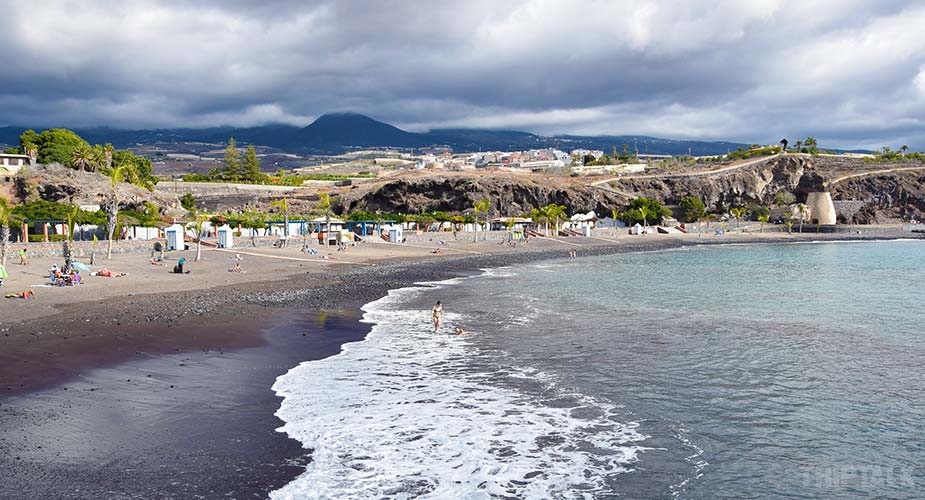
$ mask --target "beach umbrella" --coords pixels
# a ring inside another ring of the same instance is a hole
[[[73,267],[86,272],[88,273],[91,272],[89,267],[87,265],[80,262],[73,262],[72,265]]]

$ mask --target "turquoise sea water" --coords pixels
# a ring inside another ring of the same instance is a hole
[[[526,498],[854,499],[871,498],[920,498],[925,490],[925,381],[921,365],[925,359],[925,241],[878,242],[710,247],[547,262],[495,270],[479,276],[405,290],[368,309],[368,320],[376,324],[368,339],[321,363],[307,363],[279,379],[276,389],[286,396],[280,415],[287,423],[285,430],[323,454],[302,479],[304,485],[330,484],[329,494],[357,492],[395,497]],[[478,333],[461,337],[431,334],[427,326],[430,304],[441,299],[447,311],[447,328],[458,326]],[[350,476],[343,485],[323,481]],[[300,491],[296,483],[279,497]]]

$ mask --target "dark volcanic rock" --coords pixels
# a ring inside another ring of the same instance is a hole
[[[562,181],[537,180],[519,177],[477,176],[433,176],[424,178],[400,179],[385,184],[373,190],[345,194],[339,201],[339,212],[361,209],[398,213],[416,213],[437,211],[460,212],[471,210],[474,202],[487,196],[491,198],[493,210],[505,215],[520,215],[538,207],[553,203],[566,206],[569,212],[585,212],[593,210],[600,214],[609,213],[612,208],[623,205],[626,200],[616,194],[596,189],[580,184]]]

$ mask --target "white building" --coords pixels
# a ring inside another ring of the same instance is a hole
[[[14,175],[24,166],[31,164],[31,158],[26,155],[0,153],[0,175]]]

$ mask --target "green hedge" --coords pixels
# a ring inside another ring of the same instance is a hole
[[[66,240],[66,235],[60,234],[49,234],[49,242],[62,242]],[[29,234],[29,242],[44,242],[44,234]]]

